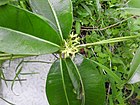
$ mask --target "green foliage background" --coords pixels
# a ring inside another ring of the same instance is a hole
[[[140,26],[140,20],[139,16],[133,17],[120,9],[128,6],[128,0],[71,0],[73,1],[74,13],[74,23],[73,30],[82,37],[83,41],[81,43],[95,42],[97,41],[123,36],[135,35],[139,33]],[[135,52],[139,45],[140,39],[139,40],[138,38],[133,40],[111,44],[101,45],[95,46],[91,48],[87,48],[81,51],[81,53],[85,55],[87,57],[103,64],[109,68],[117,74],[120,78],[124,80],[128,77],[128,73],[131,61],[133,57]],[[138,83],[134,85],[135,91],[131,97],[132,98],[126,99],[125,99],[130,93],[132,90],[131,86],[127,86],[123,87],[119,86],[116,85],[113,80],[111,80],[106,74],[106,80],[107,98],[106,105],[139,105],[140,103],[140,94],[139,90],[140,86],[139,83]]]

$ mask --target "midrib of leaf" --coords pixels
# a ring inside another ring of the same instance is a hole
[[[65,84],[63,71],[62,64],[62,59],[60,59],[60,68],[61,72],[62,80],[63,87],[66,99],[68,105],[70,105],[70,104],[67,93]]]
[[[0,28],[4,28],[3,29],[11,31],[17,33],[21,34],[25,36],[32,37],[30,38],[36,39],[42,42],[48,43],[59,48],[60,46],[56,44],[46,40],[39,38],[36,37],[26,33],[24,33],[20,31],[14,30],[9,28],[3,27],[0,26]]]
[[[81,105],[85,105],[85,91],[83,81],[78,69],[74,62],[71,60],[75,67],[78,75],[81,82],[82,90],[82,94],[83,98],[82,103]]]
[[[51,6],[50,0],[48,0],[48,2],[54,15],[57,26],[61,37],[63,39],[62,31],[57,17],[55,10],[54,11],[52,4]]]

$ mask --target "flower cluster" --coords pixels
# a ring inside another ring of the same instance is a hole
[[[79,45],[80,44],[79,39],[80,41],[80,37],[78,37],[78,34],[74,34],[72,33],[67,40],[64,41],[65,45],[64,43],[64,50],[62,50],[62,54],[63,54],[65,58],[71,56],[73,58],[74,58],[76,53],[78,53],[79,49],[78,51],[77,45]]]

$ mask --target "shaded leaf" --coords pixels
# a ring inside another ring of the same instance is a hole
[[[10,5],[5,5],[0,7],[0,51],[9,53],[14,54],[25,54],[34,55],[50,53],[55,52],[59,50],[59,45],[61,45],[61,41],[60,37],[57,33],[48,23],[48,22],[43,20],[43,19],[32,13],[14,6]]]
[[[32,8],[34,12],[45,17],[47,19],[52,22],[51,25],[53,28],[57,30],[61,37],[66,39],[68,36],[70,32],[72,25],[72,5],[71,0],[30,0],[30,3]]]

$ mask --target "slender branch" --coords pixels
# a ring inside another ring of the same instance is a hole
[[[134,38],[140,37],[140,35],[134,35],[136,36],[131,36],[121,37],[109,39],[96,42],[92,43],[82,44],[77,46],[78,48],[82,48],[89,47],[95,45],[105,44],[112,43],[125,41],[130,40]]]
[[[20,58],[27,57],[29,56],[24,56],[20,55],[22,56],[5,56],[7,57],[3,56],[5,57],[0,57],[0,60],[7,60]]]

